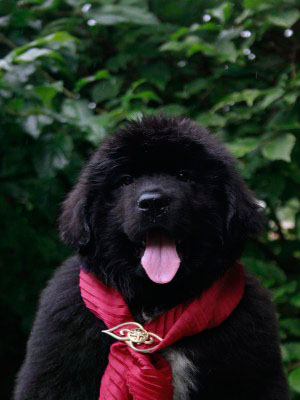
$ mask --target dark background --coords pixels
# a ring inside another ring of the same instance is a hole
[[[243,261],[271,291],[277,306],[284,363],[289,379],[292,399],[300,399],[300,296],[299,291],[300,269],[300,192],[299,90],[300,2],[295,0],[248,0],[232,2],[191,0],[87,0],[1,0],[0,5],[0,159],[1,279],[0,283],[1,313],[1,337],[0,358],[4,364],[1,375],[1,398],[10,398],[15,375],[22,361],[40,291],[56,266],[71,253],[57,239],[57,221],[61,201],[75,181],[81,167],[96,146],[127,118],[138,118],[141,114],[162,111],[174,115],[187,115],[210,129],[226,142],[239,161],[241,173],[264,206],[269,220],[268,230],[261,238],[249,245]]]

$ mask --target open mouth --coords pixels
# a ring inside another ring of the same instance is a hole
[[[141,263],[146,273],[151,280],[156,283],[161,284],[169,283],[175,276],[179,268],[181,261],[177,250],[178,242],[167,233],[161,230],[152,230],[146,233],[145,247],[143,255],[141,259]]]

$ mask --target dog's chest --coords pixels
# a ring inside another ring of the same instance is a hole
[[[190,397],[190,392],[196,389],[196,385],[197,371],[196,367],[192,360],[181,350],[173,349],[171,347],[163,351],[163,355],[168,362],[169,362],[172,369],[174,391],[174,395],[173,400],[188,400]]]

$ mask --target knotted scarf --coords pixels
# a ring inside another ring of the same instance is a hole
[[[223,322],[232,312],[239,303],[243,295],[244,289],[244,276],[242,264],[237,263],[232,267],[218,280],[198,297],[183,304],[178,305],[155,318],[151,322],[144,325],[144,329],[157,335],[162,339],[151,352],[146,354],[135,351],[124,341],[117,341],[111,345],[107,367],[101,381],[99,400],[172,400],[173,396],[172,375],[171,367],[159,352],[185,336],[191,336],[208,329],[214,328]],[[80,274],[80,281],[81,295],[86,307],[105,323],[109,329],[126,322],[129,328],[134,319],[122,295],[117,291],[107,286],[91,274],[81,269]],[[122,336],[121,328],[114,330],[117,335]],[[140,348],[144,348],[144,344]]]

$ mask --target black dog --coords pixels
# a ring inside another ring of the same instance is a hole
[[[79,266],[83,266],[107,284],[115,288],[124,296],[136,321],[143,323],[174,306],[199,295],[240,258],[246,239],[261,232],[263,224],[256,201],[237,173],[234,160],[217,140],[205,130],[188,120],[160,116],[143,118],[140,122],[130,122],[99,148],[83,171],[77,184],[64,203],[60,221],[61,239],[77,249],[78,255],[66,261],[57,271],[42,294],[39,309],[29,341],[26,359],[18,376],[14,399],[19,400],[98,400],[99,385],[106,366],[110,346],[114,340],[100,332],[106,326],[86,308],[81,300],[78,283]],[[175,399],[227,400],[288,400],[286,381],[282,370],[275,312],[267,293],[253,277],[247,275],[245,293],[240,303],[227,320],[217,327],[179,341],[163,353],[172,365]],[[163,261],[157,262],[151,270],[148,264],[147,246],[157,242],[163,247],[167,242],[171,248],[166,268]]]

